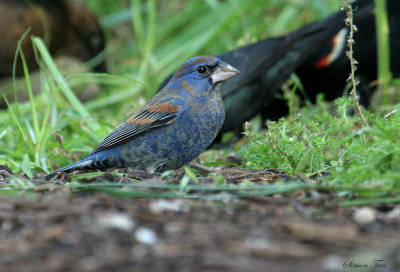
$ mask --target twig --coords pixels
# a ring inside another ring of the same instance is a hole
[[[351,5],[347,1],[343,1],[342,6],[341,4],[341,9],[346,11],[347,19],[346,17],[345,23],[349,26],[350,30],[348,37],[347,42],[349,49],[346,53],[350,61],[351,69],[351,73],[347,81],[352,81],[352,87],[351,94],[353,98],[355,111],[357,112],[365,126],[369,126],[368,125],[367,119],[364,117],[362,109],[359,103],[359,98],[357,94],[357,88],[356,88],[359,83],[359,81],[355,79],[355,71],[357,70],[357,66],[358,62],[354,59],[353,52],[353,44],[355,43],[354,38],[354,33],[358,31],[356,26],[353,23],[353,9]]]
[[[217,168],[213,167],[210,167],[204,166],[200,164],[195,162],[191,162],[190,164],[189,162],[189,166],[197,170],[203,174],[205,174],[207,175],[211,173],[217,173],[223,168],[219,167]]]

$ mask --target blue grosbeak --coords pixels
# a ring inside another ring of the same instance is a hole
[[[210,145],[216,136],[224,121],[224,108],[220,93],[221,83],[239,73],[235,68],[213,56],[197,56],[183,63],[165,87],[152,98],[142,109],[111,132],[88,156],[81,160],[51,173],[46,176],[47,180],[56,175],[58,171],[67,172],[79,169],[101,169],[117,167],[128,167],[139,170],[146,170],[150,172],[160,172],[170,169],[176,169],[191,161]]]
[[[332,36],[344,27],[345,12],[341,11],[321,21],[310,24],[281,37],[270,38],[218,55],[220,59],[229,63],[243,72],[222,86],[221,93],[225,106],[226,118],[220,133],[234,130],[239,137],[244,122],[261,113],[267,118],[275,119],[284,116],[287,112],[286,101],[275,99],[275,96],[281,92],[281,87],[288,79],[298,66],[309,56],[323,45],[330,42]],[[366,18],[373,18],[373,7],[372,0],[362,0],[369,2],[354,12],[356,25]],[[169,77],[159,86],[160,90],[169,80]]]
[[[17,47],[18,41],[24,33],[30,28],[29,36],[25,38],[21,45],[23,51],[27,62],[28,68],[31,70],[38,68],[30,38],[31,35],[42,37],[46,41],[50,52],[54,55],[60,52],[78,58],[83,61],[87,61],[93,58],[104,50],[104,38],[103,33],[95,17],[84,6],[73,0],[33,0],[27,1],[17,0],[13,1],[7,0],[0,0],[0,37],[2,38],[0,49],[0,78],[12,76],[14,58]],[[102,62],[93,68],[95,72],[106,72],[106,62]],[[18,76],[23,74],[23,67],[19,61],[16,72]],[[47,25],[50,29],[45,29]]]

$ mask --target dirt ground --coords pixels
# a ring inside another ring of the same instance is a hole
[[[286,195],[265,196],[239,199],[222,192],[217,200],[175,199],[131,199],[117,198],[101,193],[71,193],[68,188],[39,192],[35,198],[0,196],[0,271],[143,271],[308,271],[374,271],[379,272],[400,271],[400,205],[383,205],[364,207],[339,207],[337,199],[326,192],[321,192],[305,197],[302,192]],[[272,172],[258,171],[256,176],[266,180],[273,180],[279,175]],[[240,175],[242,170],[238,169],[230,174],[237,181],[251,174]],[[155,182],[153,177],[139,182]]]

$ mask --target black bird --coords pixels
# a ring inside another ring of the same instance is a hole
[[[346,17],[344,12],[340,11],[323,20],[305,26],[296,31],[280,37],[266,39],[226,53],[218,55],[218,58],[231,64],[242,72],[223,86],[221,92],[225,105],[226,116],[224,124],[219,134],[229,131],[234,131],[238,137],[241,133],[243,123],[248,120],[267,109],[274,109],[265,111],[273,117],[283,116],[286,111],[286,104],[274,99],[275,95],[281,91],[281,86],[290,76],[311,54],[317,50],[328,40],[333,36],[342,28]],[[355,11],[355,23],[359,23],[369,17],[373,16],[373,4],[371,3]],[[160,90],[170,78],[169,76],[159,87]]]
[[[73,0],[0,0],[0,23],[3,27],[0,28],[0,36],[2,40],[0,44],[0,78],[12,76],[14,58],[17,47],[18,41],[27,30],[30,29],[27,36],[22,43],[22,47],[27,63],[29,69],[33,70],[38,68],[35,58],[31,42],[30,36],[38,36],[43,38],[47,45],[51,54],[55,55],[60,53],[76,57],[83,61],[87,61],[93,58],[104,50],[104,38],[103,33],[96,19],[90,11],[82,5]],[[106,65],[104,61],[93,68],[95,72],[106,72]],[[17,75],[22,75],[24,70],[19,60],[16,71]]]

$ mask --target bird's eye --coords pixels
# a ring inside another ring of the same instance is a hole
[[[203,74],[207,72],[208,71],[208,67],[204,66],[199,66],[198,65],[197,70],[200,74]]]
[[[94,36],[90,37],[89,42],[90,47],[94,50],[98,50],[101,49],[102,45],[102,37],[99,35],[92,35]]]

